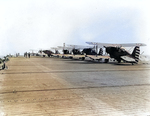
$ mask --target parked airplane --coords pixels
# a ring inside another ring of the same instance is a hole
[[[77,59],[75,58],[83,60],[85,59],[85,54],[92,54],[93,50],[92,49],[94,48],[90,46],[86,46],[74,45],[68,45],[66,46],[58,46],[57,49],[61,49],[63,53],[61,54],[56,54],[60,57],[65,58],[70,58],[73,59],[71,58]],[[90,49],[91,51],[89,51]]]
[[[87,54],[89,48],[91,50],[94,48],[90,46],[74,45],[68,45],[71,46],[73,48],[72,51],[73,57],[74,59],[78,59],[85,60],[85,54]]]
[[[46,51],[44,50],[39,50],[38,53],[38,55],[44,57],[48,56],[48,54],[44,52]]]
[[[60,53],[61,52],[59,52],[57,47],[53,47],[50,49],[53,49],[56,51],[52,52],[54,53],[50,55],[54,57],[59,57]]]
[[[88,49],[84,49],[83,52],[85,53],[85,57],[89,58],[89,59],[98,61],[102,61],[106,63],[108,63],[110,57],[107,55],[103,55],[103,53],[101,47],[98,54],[97,51],[98,50],[96,50],[92,48],[93,49],[90,48]]]
[[[105,63],[106,62],[107,63],[108,62],[110,57],[105,55],[106,56],[102,56],[103,54],[103,52],[101,48],[98,54],[96,50],[95,51],[95,46],[89,46],[75,45],[71,45],[69,46],[73,47],[72,52],[74,56],[73,57],[73,58],[77,58],[83,60],[88,60],[86,59],[93,60],[102,61],[103,58]]]
[[[85,42],[90,45],[94,45],[99,47],[103,47],[107,50],[106,51],[110,56],[112,58],[116,59],[118,62],[119,63],[122,61],[134,64],[134,63],[137,64],[139,60],[140,50],[140,46],[146,46],[146,44],[140,43],[135,43],[119,44],[111,44],[105,43],[89,42]],[[134,47],[134,49],[132,53],[130,53],[123,47]]]
[[[40,51],[39,51],[42,55],[44,58],[47,54],[48,57],[52,56],[53,52],[50,50],[42,50]]]
[[[72,47],[60,46],[58,46],[58,49],[61,49],[63,53],[58,55],[60,56],[58,57],[65,58],[71,58],[72,60],[73,55],[71,53]]]

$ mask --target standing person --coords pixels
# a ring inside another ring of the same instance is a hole
[[[29,51],[28,56],[30,59],[30,53]]]
[[[26,51],[25,56],[27,59],[27,53]]]
[[[26,51],[24,54],[24,57],[26,57]]]

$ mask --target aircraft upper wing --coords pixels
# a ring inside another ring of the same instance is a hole
[[[79,49],[90,48],[94,48],[90,46],[77,45],[68,45],[71,46],[73,48]]]
[[[146,46],[146,44],[142,43],[129,43],[117,44],[105,43],[91,42],[86,42],[87,44],[92,45],[104,46],[109,47],[107,46],[120,47],[126,47],[139,46]]]
[[[68,47],[64,46],[66,47],[60,46],[56,46],[60,49],[68,49],[69,50],[74,48],[72,47]]]

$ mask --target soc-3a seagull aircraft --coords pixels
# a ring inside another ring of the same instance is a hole
[[[140,50],[140,46],[146,46],[146,44],[142,43],[135,43],[115,44],[104,43],[92,42],[85,42],[90,45],[94,45],[98,47],[104,47],[106,49],[106,53],[108,53],[109,54],[111,58],[113,58],[118,61],[119,64],[121,61],[129,63],[132,63],[132,65],[135,64],[137,64],[139,60]],[[125,47],[134,47],[133,52],[131,53],[124,48]]]

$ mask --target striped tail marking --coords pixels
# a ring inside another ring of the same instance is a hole
[[[140,47],[138,46],[136,46],[133,51],[132,55],[135,59],[136,62],[140,61],[139,60],[140,51]]]

